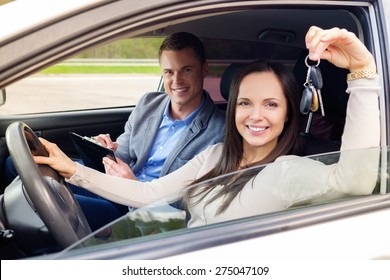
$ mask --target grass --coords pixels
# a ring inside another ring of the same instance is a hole
[[[50,67],[39,72],[39,73],[44,74],[123,74],[135,73],[140,74],[161,74],[159,66],[118,66],[112,65],[114,66],[94,65],[56,65],[51,67]]]
[[[74,65],[58,64],[40,71],[39,74],[152,74],[161,75],[161,71],[159,66],[147,65]],[[215,65],[209,65],[209,76],[221,76],[225,68],[226,67]]]

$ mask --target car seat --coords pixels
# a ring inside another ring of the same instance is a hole
[[[246,64],[242,63],[233,63],[229,65],[228,65],[224,71],[221,77],[220,84],[220,91],[223,98],[227,101],[228,101],[229,97],[230,89],[232,82],[234,76],[239,69],[241,67]]]

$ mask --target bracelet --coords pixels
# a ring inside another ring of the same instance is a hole
[[[366,69],[362,69],[364,70],[360,70],[353,72],[352,72],[347,75],[347,81],[351,81],[356,79],[365,78],[369,78],[373,77],[377,75],[377,72],[372,70]]]

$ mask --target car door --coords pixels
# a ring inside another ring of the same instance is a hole
[[[129,239],[119,245],[114,244],[96,251],[80,250],[79,254],[60,255],[60,258],[76,258],[135,259],[153,259],[166,258],[171,261],[208,259],[212,260],[246,258],[251,251],[259,258],[268,259],[353,259],[365,259],[369,258],[388,259],[389,255],[387,237],[389,233],[388,221],[389,215],[389,189],[387,179],[388,170],[387,155],[388,151],[386,147],[382,152],[382,165],[384,177],[380,181],[381,186],[379,195],[370,195],[366,197],[333,202],[322,205],[313,205],[281,213],[276,213],[239,220],[224,224],[211,225],[185,232],[181,231],[171,234],[162,235],[161,238],[153,236],[143,241],[133,243]],[[389,132],[388,126],[389,68],[389,58],[388,37],[385,15],[390,16],[389,6],[380,1],[360,2],[362,3],[348,2],[350,10],[363,12],[359,18],[362,38],[374,54],[378,65],[378,70],[382,78],[383,86],[380,97],[382,133],[382,145],[387,145]],[[332,1],[336,3],[341,1]]]

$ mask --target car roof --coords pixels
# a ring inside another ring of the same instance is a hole
[[[13,27],[2,28],[0,32],[0,62],[0,88],[12,83],[18,79],[41,68],[62,60],[81,50],[122,36],[137,36],[142,30],[141,26],[145,26],[146,35],[153,36],[164,36],[180,30],[191,32],[202,38],[224,39],[240,41],[269,43],[276,47],[286,45],[290,47],[303,48],[304,35],[308,27],[314,22],[324,27],[339,26],[358,33],[359,28],[354,17],[348,9],[335,9],[334,3],[340,5],[345,1],[333,1],[328,5],[324,5],[323,1],[311,1],[313,9],[294,9],[294,5],[299,5],[300,1],[247,1],[243,2],[217,1],[192,1],[130,0],[114,1],[88,0],[76,1],[24,0],[9,3],[0,7],[0,25],[9,26],[6,22],[17,22],[26,15],[26,10],[20,8],[29,1],[28,7],[34,5],[34,11],[42,11],[28,20],[20,22]],[[208,16],[197,13],[204,5],[208,5]],[[336,14],[329,23],[326,6]],[[213,7],[218,8],[219,12],[210,17],[213,13]],[[315,7],[316,2],[321,3],[321,10]],[[44,41],[35,39],[43,36],[48,39]],[[21,66],[22,63],[30,63],[31,67]],[[137,33],[132,33],[133,27],[137,27]],[[238,15],[240,19],[240,25],[236,24]],[[261,9],[261,5],[267,5],[267,9]],[[275,6],[269,6],[274,2]],[[236,5],[240,6],[238,11]],[[245,13],[244,18],[241,13]]]
[[[87,6],[101,2],[104,0],[69,0],[65,1],[41,0],[19,0],[17,1],[13,1],[3,5],[0,10],[0,25],[8,27],[0,29],[0,41],[4,41],[12,37],[38,27],[42,24],[49,23],[53,20],[57,19],[72,13],[76,13]]]

